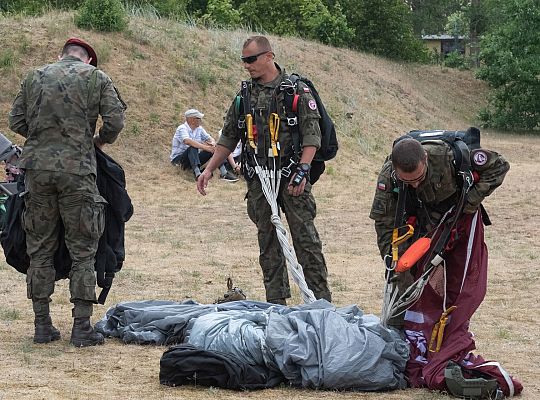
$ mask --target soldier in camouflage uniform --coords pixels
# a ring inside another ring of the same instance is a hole
[[[421,143],[413,138],[406,138],[397,142],[383,166],[378,178],[376,191],[369,218],[374,219],[380,253],[383,258],[391,253],[392,234],[397,206],[400,181],[408,186],[408,191],[415,200],[407,202],[405,219],[415,217],[415,238],[424,236],[435,228],[449,209],[457,204],[461,191],[454,164],[454,155],[451,145],[441,140],[426,141]],[[482,200],[492,193],[501,184],[509,168],[508,162],[500,155],[495,152],[482,149],[471,151],[471,163],[475,182],[468,194],[467,202],[464,207],[462,219],[478,211]],[[401,294],[414,281],[410,270],[396,274],[395,279]],[[403,315],[389,320],[389,325],[399,328],[403,326]],[[410,243],[400,246],[400,253],[404,252]]]
[[[302,152],[297,164],[297,173],[293,173],[291,177],[282,179],[279,196],[279,203],[287,219],[298,261],[302,265],[308,287],[313,291],[316,298],[324,298],[331,302],[331,294],[327,282],[327,269],[322,250],[322,244],[314,224],[316,213],[316,205],[307,174],[298,184],[294,184],[294,178],[301,168],[308,172],[316,150],[320,147],[321,135],[318,121],[320,117],[314,98],[306,85],[300,82],[300,99],[298,103],[299,129],[302,134]],[[270,144],[269,119],[271,113],[276,113],[280,116],[279,139],[280,150],[278,158],[282,165],[288,165],[292,143],[291,133],[286,121],[283,91],[279,90],[280,84],[288,75],[273,61],[274,54],[267,38],[263,36],[254,36],[245,41],[242,52],[242,59],[245,69],[251,74],[250,93],[251,109],[255,110],[254,125],[257,126],[259,141],[264,137],[265,148],[259,149],[258,154],[268,154]],[[271,209],[263,193],[258,176],[248,179],[247,206],[249,218],[257,225],[260,251],[259,261],[262,268],[267,301],[280,304],[286,304],[286,299],[290,297],[290,290],[285,258],[281,249],[274,226],[271,221]],[[207,167],[197,182],[199,192],[204,195],[206,187],[214,169],[221,164],[234,149],[245,132],[238,127],[239,113],[233,102],[226,115],[225,122],[217,148]],[[246,168],[253,167],[253,149],[247,145],[244,151],[250,152],[245,158],[248,164]],[[263,164],[268,160],[258,159]]]
[[[104,228],[104,208],[106,201],[100,196],[96,184],[96,161],[94,144],[101,147],[106,143],[113,143],[124,126],[124,116],[125,106],[108,76],[97,68],[97,58],[95,52],[89,44],[73,37],[65,43],[60,60],[30,72],[22,84],[9,115],[9,125],[12,130],[26,138],[20,165],[25,171],[25,181],[26,187],[24,221],[30,265],[27,274],[27,293],[32,302],[35,315],[35,328],[34,343],[46,343],[60,339],[60,333],[52,324],[49,307],[55,284],[55,270],[52,259],[58,247],[59,219],[65,228],[65,241],[73,262],[69,277],[74,322],[70,342],[76,346],[88,346],[104,343],[104,337],[95,331],[90,323],[93,307],[96,302],[94,260],[99,240]],[[94,135],[98,113],[102,118],[103,124],[98,134]]]

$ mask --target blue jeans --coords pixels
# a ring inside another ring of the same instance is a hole
[[[180,164],[184,170],[189,168],[194,170],[207,162],[211,158],[213,154],[204,150],[199,152],[199,149],[194,147],[189,147],[182,154],[174,158],[171,162],[174,164]]]

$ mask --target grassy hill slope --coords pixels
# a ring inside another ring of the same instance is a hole
[[[26,19],[4,19],[0,21],[0,47],[3,60],[0,81],[0,115],[6,115],[22,78],[31,68],[54,60],[68,36],[81,36],[96,47],[101,68],[110,75],[129,106],[127,125],[118,145],[111,151],[122,160],[129,160],[138,166],[147,156],[165,163],[174,129],[182,122],[185,109],[195,107],[206,113],[205,124],[208,131],[215,134],[219,130],[223,116],[239,86],[239,82],[247,77],[239,60],[241,45],[249,33],[242,31],[207,30],[165,20],[132,19],[127,32],[122,34],[105,34],[78,30],[73,23],[73,14],[55,13],[38,18]],[[486,88],[469,73],[434,66],[402,65],[366,54],[326,46],[293,38],[273,38],[277,62],[287,70],[304,74],[314,81],[338,127],[346,151],[370,156],[386,147],[389,139],[408,129],[435,128],[459,129],[469,125],[479,107],[483,104]],[[6,118],[0,118],[0,130],[7,132]]]

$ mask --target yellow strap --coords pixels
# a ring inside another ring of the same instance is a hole
[[[439,321],[434,326],[431,337],[429,345],[429,352],[439,352],[441,347],[444,336],[444,331],[449,318],[449,314],[455,310],[458,306],[451,306],[442,313]]]
[[[275,157],[279,156],[278,155],[278,149],[277,145],[278,141],[279,129],[280,119],[278,114],[276,113],[271,113],[269,120],[269,126],[271,142],[272,155]]]
[[[414,227],[408,223],[405,227],[407,227],[407,231],[403,235],[399,236],[399,228],[394,228],[392,234],[392,240],[391,244],[392,248],[392,261],[397,262],[399,257],[398,250],[400,245],[408,239],[413,236],[414,232]]]
[[[253,130],[253,116],[250,114],[246,114],[245,117],[245,121],[246,125],[248,142],[250,146],[254,149],[256,149],[256,145],[254,141]]]

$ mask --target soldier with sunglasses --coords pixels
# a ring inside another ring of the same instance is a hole
[[[380,254],[387,261],[391,253],[392,233],[398,218],[403,222],[399,225],[411,224],[414,228],[413,238],[399,246],[400,257],[416,238],[427,236],[430,238],[450,212],[451,218],[458,218],[457,227],[461,228],[480,209],[482,200],[492,193],[501,184],[509,168],[508,162],[498,153],[483,149],[474,150],[470,155],[474,179],[474,184],[468,192],[461,215],[453,215],[457,207],[462,189],[462,185],[456,171],[454,154],[451,144],[441,140],[431,140],[420,142],[412,138],[405,138],[396,142],[379,175],[371,211],[370,218],[374,220]],[[401,295],[414,281],[416,269],[412,269],[395,274],[393,278]],[[388,324],[398,329],[403,329],[405,314],[389,319]],[[399,194],[401,190],[406,198],[402,215],[396,217],[396,211],[399,207]],[[462,249],[459,244],[453,255],[460,259]],[[483,241],[483,229],[475,232]],[[459,238],[459,243],[466,239],[465,235]]]
[[[316,102],[309,89],[305,84],[299,83],[298,119],[299,129],[302,135],[301,155],[289,177],[282,177],[278,198],[279,204],[287,219],[298,260],[302,266],[308,287],[313,291],[316,298],[324,298],[331,302],[331,294],[327,282],[327,269],[322,250],[322,243],[314,224],[316,213],[316,205],[309,180],[310,163],[321,143],[321,133],[319,125],[320,116]],[[263,36],[254,36],[247,39],[243,45],[241,61],[252,79],[248,82],[249,94],[249,108],[253,113],[253,126],[256,132],[251,143],[257,141],[256,148],[247,144],[243,150],[248,169],[253,168],[255,156],[264,165],[269,165],[272,161],[283,166],[289,165],[292,152],[293,140],[285,111],[284,96],[281,86],[288,76],[285,72],[274,60],[274,54],[268,39]],[[248,216],[257,225],[260,253],[259,260],[263,273],[267,301],[279,304],[286,304],[286,299],[291,296],[285,259],[274,226],[271,221],[271,209],[263,193],[260,180],[257,175],[246,176],[248,188],[247,199]],[[234,149],[239,141],[246,135],[246,130],[239,125],[240,112],[234,101],[227,113],[222,133],[213,156],[204,172],[200,176],[197,183],[199,192],[204,195],[213,170],[219,166]],[[278,145],[272,146],[270,122],[279,124]],[[273,160],[269,160],[270,154],[275,151]]]
[[[482,357],[470,351],[475,348],[473,336],[469,331],[470,319],[483,300],[487,289],[488,254],[484,238],[484,225],[491,224],[482,205],[483,200],[501,185],[510,167],[508,162],[498,153],[478,147],[459,154],[448,141],[435,139],[419,140],[406,136],[397,140],[378,177],[370,218],[374,220],[379,250],[387,265],[386,278],[397,288],[398,300],[404,299],[403,306],[388,316],[388,326],[401,331],[409,343],[410,354],[405,373],[410,386],[444,390],[470,398],[488,398],[483,395],[494,388],[508,394],[510,381],[498,368],[491,369]],[[474,376],[471,371],[494,379],[455,379],[456,370],[461,376],[461,370],[466,370],[465,376]],[[403,254],[409,249],[416,251],[416,258],[408,266],[400,268],[399,263],[414,251]],[[401,229],[414,227],[414,235],[400,244]],[[426,237],[430,248],[425,252],[420,251],[413,243],[426,243]],[[460,162],[460,155],[466,156],[467,163]],[[393,252],[397,246],[398,258],[396,262]],[[516,393],[521,385],[515,381]],[[407,302],[408,295],[413,301]]]

